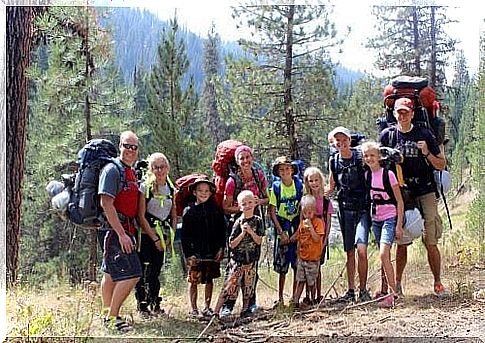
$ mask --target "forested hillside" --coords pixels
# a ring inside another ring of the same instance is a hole
[[[115,60],[120,69],[125,81],[129,83],[133,81],[135,67],[147,69],[155,62],[156,50],[161,38],[162,32],[170,29],[169,23],[158,19],[156,15],[146,9],[128,8],[108,8],[103,10],[99,8],[100,24],[111,30],[114,42]],[[187,43],[187,54],[191,63],[187,75],[193,75],[197,89],[201,90],[204,78],[203,67],[203,41],[208,37],[202,37],[190,32],[187,28],[181,27],[178,35]],[[362,73],[350,70],[342,66],[336,66],[336,82],[339,89],[343,89],[351,83],[356,81],[364,76]],[[223,41],[219,48],[221,56],[231,55],[236,58],[246,55],[237,42]]]

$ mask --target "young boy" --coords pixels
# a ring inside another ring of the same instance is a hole
[[[351,149],[351,133],[346,127],[338,127],[332,130],[338,152],[329,160],[330,170],[329,187],[325,195],[328,196],[337,188],[339,220],[343,238],[344,247],[347,257],[347,264],[348,292],[338,300],[344,302],[355,302],[355,251],[357,250],[358,259],[359,291],[359,300],[363,302],[372,299],[366,287],[368,269],[367,250],[370,222],[370,205],[368,193],[365,183],[365,171],[362,158],[362,152],[358,149]]]
[[[293,242],[298,242],[298,259],[296,276],[297,284],[296,290],[293,297],[293,301],[295,308],[300,308],[299,300],[306,282],[306,288],[310,296],[310,301],[313,305],[316,301],[315,294],[315,283],[317,279],[320,264],[320,260],[323,248],[323,238],[325,234],[325,230],[323,220],[315,216],[316,210],[316,198],[312,195],[304,195],[301,201],[301,209],[304,220],[301,222],[297,231],[289,240]]]
[[[213,312],[210,307],[213,287],[213,279],[220,277],[220,262],[223,258],[226,235],[226,226],[224,216],[222,212],[216,204],[212,196],[216,190],[216,186],[206,178],[198,178],[194,182],[188,189],[196,196],[196,202],[191,204],[184,210],[181,237],[183,252],[187,261],[188,269],[189,295],[191,306],[191,316],[199,316],[199,311],[197,305],[197,284],[205,284],[205,307],[201,314],[205,316],[212,316]]]
[[[290,238],[296,231],[299,225],[299,205],[303,192],[303,182],[295,176],[298,170],[287,157],[282,156],[277,158],[273,164],[273,175],[279,177],[273,182],[270,194],[269,205],[270,216],[273,222],[275,230],[274,263],[274,269],[279,275],[278,301],[276,301],[274,307],[276,307],[284,305],[283,295],[286,276],[290,263],[293,270],[293,296],[295,292],[296,282],[296,242],[290,242]]]
[[[260,217],[254,215],[254,210],[257,204],[253,191],[245,190],[239,193],[237,200],[242,214],[236,219],[229,239],[230,253],[230,257],[226,271],[224,286],[220,294],[214,313],[218,316],[225,299],[231,299],[235,301],[240,287],[242,288],[243,302],[241,317],[246,317],[251,316],[253,312],[249,308],[249,301],[254,294],[256,280],[257,266],[260,254],[260,248],[264,231],[262,220]]]

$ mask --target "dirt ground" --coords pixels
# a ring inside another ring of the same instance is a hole
[[[398,300],[395,307],[390,309],[381,309],[374,303],[348,305],[327,301],[320,307],[305,311],[293,312],[288,308],[273,310],[264,304],[255,317],[251,320],[234,317],[222,322],[212,322],[202,336],[202,341],[229,342],[314,342],[333,340],[342,340],[351,342],[398,341],[429,341],[433,339],[441,341],[482,342],[485,336],[485,299],[470,297],[469,289],[460,289],[453,286],[455,293],[449,297],[441,299],[435,296],[423,281],[414,280],[412,288],[405,289],[405,297]],[[455,275],[462,273],[467,280],[475,280],[473,287],[485,288],[484,269],[475,267],[470,269],[447,270]]]

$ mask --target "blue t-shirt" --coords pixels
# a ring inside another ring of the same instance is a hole
[[[381,132],[379,139],[380,143],[384,146],[395,148],[400,151],[404,158],[402,165],[403,176],[406,184],[414,196],[419,196],[436,191],[436,185],[434,179],[433,172],[434,168],[422,153],[417,144],[418,141],[426,141],[429,152],[435,156],[441,153],[438,143],[430,130],[426,128],[414,126],[411,131],[404,133],[400,132],[396,127],[390,127]]]

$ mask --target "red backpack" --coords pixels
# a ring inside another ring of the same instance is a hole
[[[395,100],[399,98],[406,97],[412,100],[414,104],[414,109],[413,124],[431,129],[439,144],[445,143],[445,122],[442,117],[438,116],[440,105],[436,98],[436,93],[434,89],[428,86],[428,82],[426,78],[405,76],[403,75],[393,79],[390,84],[385,87],[383,93],[385,112],[383,117],[378,119],[377,123],[379,127],[379,132],[388,127],[397,123],[393,113]]]
[[[225,186],[228,179],[231,168],[234,169],[236,165],[235,156],[235,150],[244,143],[234,140],[227,140],[218,144],[216,150],[215,157],[212,163],[212,167],[215,176],[214,181],[216,188],[215,200],[218,206],[222,208],[222,204],[224,196]]]
[[[177,189],[175,199],[177,214],[177,216],[183,216],[183,210],[187,207],[190,202],[194,202],[196,200],[194,195],[189,191],[189,186],[193,184],[196,179],[201,177],[208,178],[208,176],[204,174],[200,173],[195,173],[187,175],[181,177],[176,180],[175,185]]]

